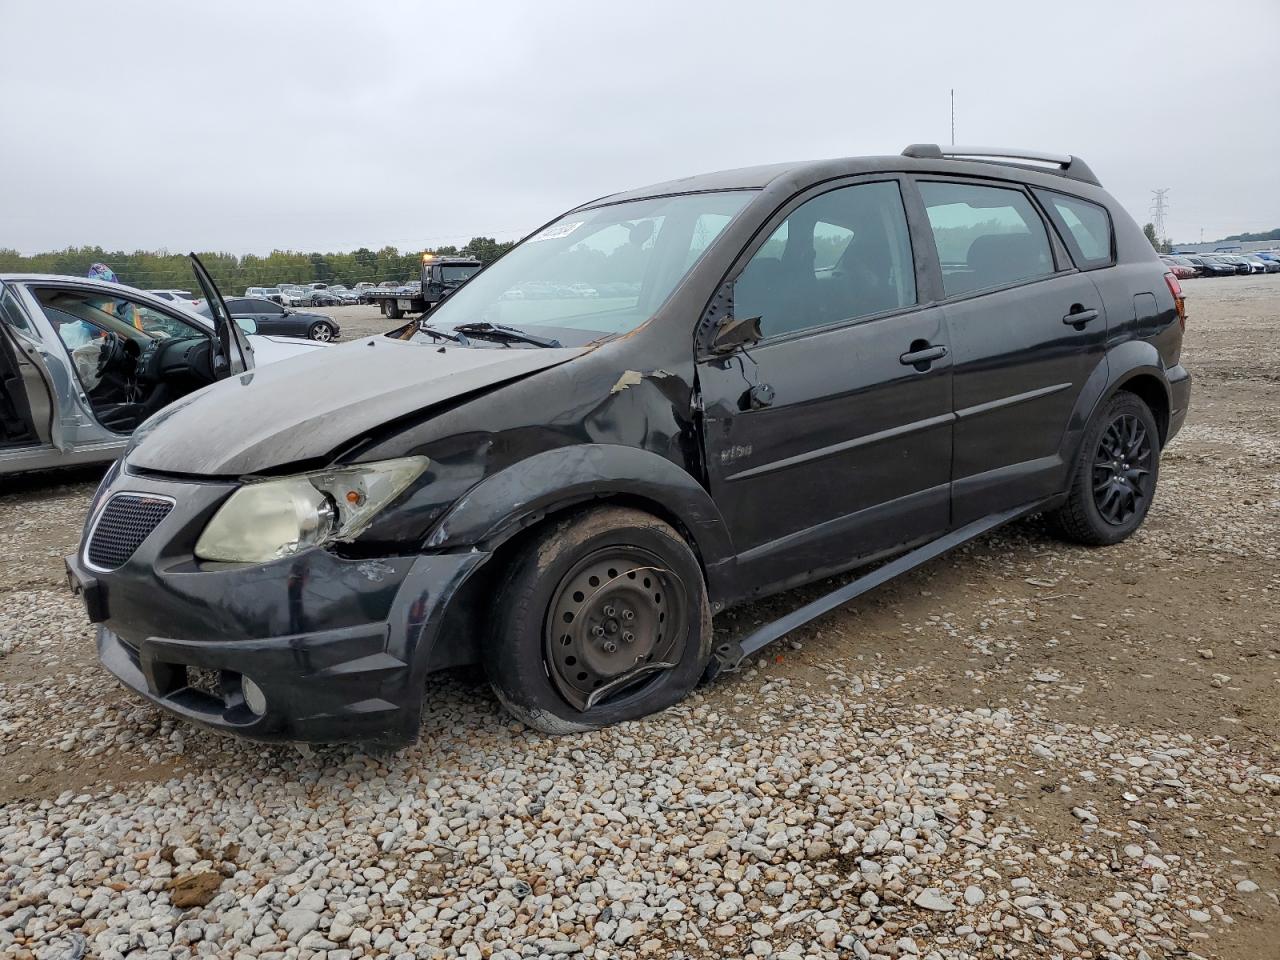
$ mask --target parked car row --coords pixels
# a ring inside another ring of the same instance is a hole
[[[364,297],[365,292],[376,288],[399,289],[407,285],[399,281],[387,281],[379,285],[367,282],[356,283],[352,288],[342,284],[311,283],[306,285],[294,284],[279,284],[271,287],[253,286],[247,288],[244,293],[245,297],[264,299],[286,307],[313,306],[331,306],[352,305],[369,302]]]
[[[1280,251],[1262,251],[1245,254],[1212,253],[1180,254],[1165,255],[1160,258],[1180,280],[1196,277],[1280,273]]]

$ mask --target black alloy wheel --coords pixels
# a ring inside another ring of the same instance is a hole
[[[1146,509],[1151,498],[1153,473],[1151,466],[1154,450],[1146,427],[1135,414],[1125,413],[1113,419],[1105,428],[1095,453],[1093,464],[1093,493],[1099,514],[1109,523],[1118,527],[1126,525],[1132,517]]]
[[[1092,419],[1077,451],[1071,482],[1065,501],[1048,515],[1051,526],[1065,539],[1094,547],[1118,543],[1131,535],[1142,525],[1154,500],[1159,474],[1160,436],[1155,418],[1147,404],[1134,393],[1121,390],[1104,403]]]

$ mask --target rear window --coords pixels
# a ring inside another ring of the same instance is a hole
[[[1054,273],[1054,263],[1046,229],[1028,197],[1021,190],[953,182],[920,182],[919,187],[926,209],[943,275],[944,294],[949,297],[1036,279]]]
[[[1075,263],[1081,269],[1090,269],[1112,265],[1115,261],[1111,219],[1105,207],[1082,199],[1044,190],[1036,190],[1037,197],[1045,204]]]

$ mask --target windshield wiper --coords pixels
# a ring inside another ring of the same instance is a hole
[[[459,333],[482,339],[487,339],[503,342],[516,342],[525,343],[540,347],[559,348],[563,345],[558,340],[534,335],[509,326],[482,321],[458,325],[452,329]]]
[[[429,336],[434,340],[438,338],[448,340],[456,343],[462,346],[468,346],[470,341],[465,335],[459,332],[448,331],[422,324],[419,324],[418,331]]]

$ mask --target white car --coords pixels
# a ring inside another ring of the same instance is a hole
[[[281,285],[279,289],[282,306],[299,306],[309,304],[311,299],[311,291],[297,285]]]
[[[155,289],[146,291],[152,295],[171,302],[185,304],[197,308],[203,304],[203,298],[197,297],[187,290],[171,289]]]
[[[253,320],[234,320],[196,257],[191,258],[215,320],[193,311],[185,298],[168,299],[116,283],[80,277],[28,274],[0,274],[0,438],[0,474],[113,460],[124,451],[134,430],[158,411],[209,384],[259,366],[323,349],[327,345],[294,338],[257,336]]]

